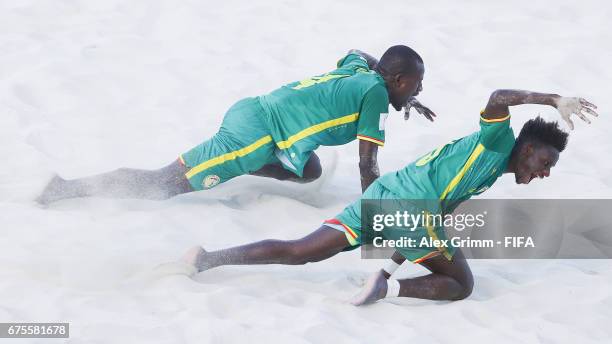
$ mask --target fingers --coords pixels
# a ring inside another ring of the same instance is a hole
[[[593,104],[582,98],[579,98],[579,100],[582,105],[590,107],[594,109],[597,109],[597,106]]]
[[[583,113],[579,112],[578,114],[577,112],[577,116],[589,124],[591,124],[591,122]]]
[[[564,118],[570,128],[570,130],[574,130],[574,125],[572,120],[568,117],[566,118]]]
[[[588,107],[582,107],[580,110],[581,114],[583,112],[585,112],[596,117],[598,117],[599,116],[597,112],[596,112],[592,109]]]
[[[409,120],[410,116],[410,109],[409,107],[405,107],[404,110],[404,118],[405,120]]]
[[[436,117],[436,114],[428,108],[426,108],[426,110],[425,117],[432,122],[434,121],[434,117]]]
[[[423,104],[419,104],[414,106],[413,106],[419,114],[423,115],[425,118],[432,122],[434,121],[434,117],[436,117],[436,114],[428,108],[422,105]]]

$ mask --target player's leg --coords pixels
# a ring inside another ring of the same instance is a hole
[[[458,248],[450,261],[442,255],[435,256],[420,263],[432,273],[427,275],[409,279],[399,280],[400,286],[399,297],[409,297],[434,300],[459,300],[467,298],[471,294],[473,287],[473,276],[468,264],[460,249]]]
[[[467,262],[459,248],[458,248],[450,261],[441,254],[423,261],[420,264],[429,270],[430,274],[413,278],[398,280],[400,287],[399,296],[435,300],[450,300],[454,301],[464,299],[471,294],[473,287],[473,276]],[[371,277],[363,291],[351,302],[356,305],[368,304],[384,298],[387,292],[387,280],[382,272]]]
[[[162,168],[154,170],[146,170],[123,168],[110,172],[90,177],[70,180],[66,180],[56,176],[51,180],[36,201],[42,204],[47,204],[64,199],[82,197],[96,196],[117,198],[166,199],[176,195],[193,191],[185,176],[186,167],[178,160]]]
[[[331,228],[324,225],[312,233],[300,239],[294,240],[266,240],[226,249],[209,252],[198,246],[191,249],[184,255],[183,261],[195,267],[199,272],[223,265],[285,264],[290,265],[297,265],[320,261],[333,256],[350,246],[346,236],[343,232]]]
[[[301,177],[286,169],[279,163],[268,164],[256,171],[249,173],[252,175],[273,178],[278,180],[295,182],[300,183],[309,183],[319,178],[322,173],[322,168],[320,162],[319,157],[313,152],[304,167],[303,176]]]
[[[274,154],[275,146],[266,123],[264,122],[265,112],[256,98],[246,98],[239,101],[231,107],[225,115],[218,133],[208,141],[181,155],[188,169],[186,176],[194,190],[209,189],[239,176],[252,173],[271,163],[278,161]]]

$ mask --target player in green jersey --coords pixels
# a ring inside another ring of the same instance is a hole
[[[354,49],[337,63],[337,68],[331,72],[286,85],[266,95],[240,100],[228,110],[218,133],[208,140],[179,156],[177,160],[166,167],[156,170],[123,169],[92,177],[73,180],[65,180],[56,175],[37,200],[44,204],[67,198],[94,196],[125,198],[165,199],[183,193],[211,188],[240,175],[248,174],[304,183],[317,179],[321,174],[321,166],[314,150],[321,145],[329,146],[342,145],[359,138],[359,164],[363,191],[379,176],[377,161],[377,149],[385,142],[385,124],[389,103],[397,110],[414,108],[430,120],[436,115],[413,98],[422,90],[424,67],[422,58],[412,49],[402,45],[389,48],[379,60]]]
[[[568,134],[559,129],[557,122],[547,122],[539,117],[526,122],[516,140],[510,125],[509,107],[522,104],[541,104],[555,107],[573,129],[570,115],[574,114],[588,122],[585,114],[596,115],[595,106],[581,98],[569,98],[556,95],[514,90],[499,90],[493,92],[480,118],[480,130],[473,134],[451,142],[418,159],[403,169],[380,177],[366,190],[361,199],[378,200],[434,200],[438,209],[428,211],[449,214],[461,202],[486,190],[504,173],[513,173],[516,183],[527,184],[533,179],[547,177],[566,146]],[[224,265],[257,264],[302,264],[324,260],[342,251],[358,247],[363,244],[362,235],[369,228],[361,228],[361,203],[359,199],[333,219],[325,221],[319,229],[301,239],[285,241],[279,240],[267,240],[232,248],[209,252],[200,247],[194,247],[184,255],[183,260],[196,271],[201,271]],[[407,259],[422,265],[432,272],[428,275],[406,280],[389,280],[391,269],[382,270],[372,277],[363,292],[354,299],[354,304],[359,305],[376,301],[388,295],[441,300],[458,300],[467,297],[472,292],[473,278],[468,265],[460,250],[431,247],[397,249],[392,258],[392,265],[398,266]],[[425,226],[411,235],[423,238],[433,238],[444,235],[444,229]]]

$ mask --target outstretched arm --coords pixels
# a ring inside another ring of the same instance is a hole
[[[489,119],[497,119],[506,117],[509,113],[509,107],[517,105],[528,104],[550,105],[559,111],[561,116],[568,124],[573,131],[574,125],[570,118],[571,114],[575,114],[587,123],[591,123],[585,114],[589,114],[595,116],[599,115],[594,111],[597,107],[584,99],[575,97],[563,97],[557,94],[550,94],[519,90],[500,89],[493,92],[490,97],[482,118]]]
[[[361,179],[362,193],[380,176],[379,168],[377,163],[377,159],[378,145],[372,142],[364,140],[359,140],[359,166]]]

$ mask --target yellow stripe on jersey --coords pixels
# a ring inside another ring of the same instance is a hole
[[[275,143],[281,149],[285,149],[289,148],[298,141],[332,127],[354,122],[358,119],[360,113],[355,113],[320,123],[307,128],[291,136],[286,140]]]
[[[268,143],[272,142],[272,138],[269,134],[259,139],[253,143],[243,148],[230,152],[208,160],[201,163],[190,170],[184,175],[188,178],[191,178],[201,172],[207,169],[225,162],[233,160],[239,157],[243,157],[253,152],[264,145]]]
[[[451,181],[447,186],[440,197],[441,200],[445,199],[450,192],[457,186],[464,176],[467,171],[472,165],[478,157],[485,149],[483,145],[479,143],[471,154],[468,159],[464,165],[458,173]]]
[[[483,117],[482,118],[482,113],[481,115],[481,120],[487,123],[493,123],[502,122],[510,119],[510,115],[508,115],[502,118],[491,119],[487,119]]]
[[[434,228],[429,222],[430,217],[429,216],[429,212],[424,213],[426,220],[425,226],[429,236],[433,239],[433,240],[438,241],[440,240],[436,233],[435,232]],[[437,248],[448,260],[452,260],[452,255],[445,246],[442,246]]]

